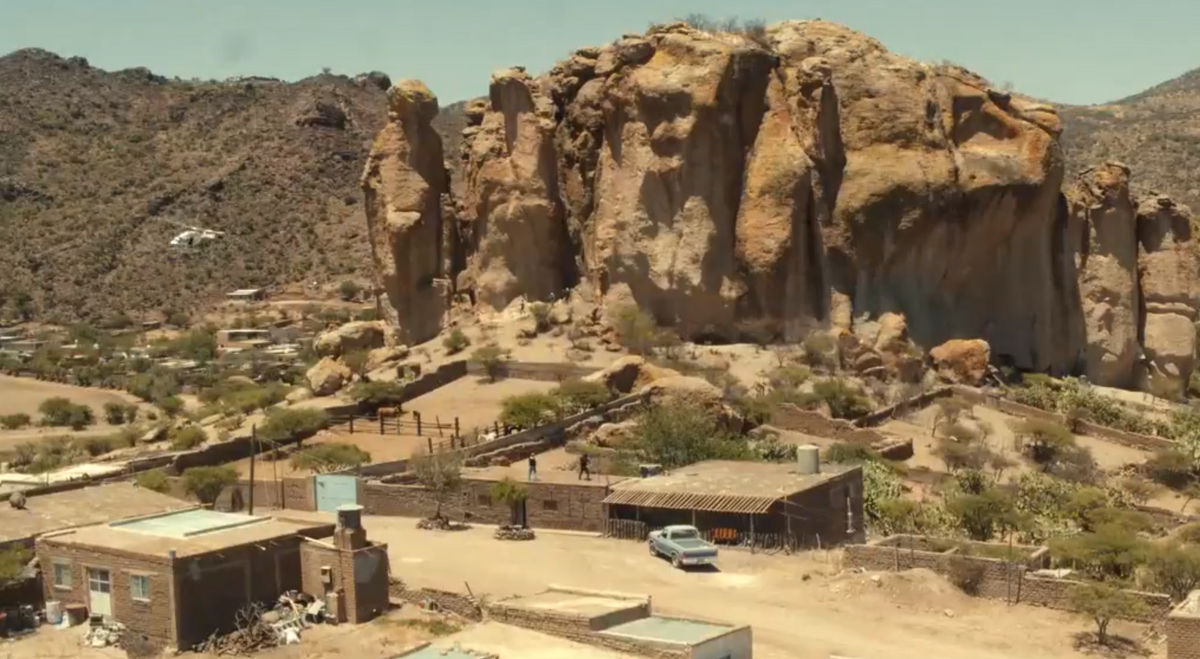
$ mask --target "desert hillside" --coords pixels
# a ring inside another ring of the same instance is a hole
[[[372,137],[384,123],[386,76],[375,74],[353,78],[324,74],[293,83],[258,78],[217,82],[164,79],[143,68],[107,73],[79,58],[65,59],[44,51],[22,50],[0,58],[0,234],[1,306],[48,320],[102,320],[122,309],[134,315],[199,306],[234,288],[366,275],[369,269],[358,181]],[[167,221],[226,231],[226,238],[175,261],[166,243],[181,230]]]

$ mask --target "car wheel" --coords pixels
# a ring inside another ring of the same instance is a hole
[[[671,560],[672,564],[675,568],[681,568],[682,564],[681,557],[677,554],[672,556]]]
[[[658,556],[658,553],[653,543],[648,543],[648,545],[649,551],[652,556]]]

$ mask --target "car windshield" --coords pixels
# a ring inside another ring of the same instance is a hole
[[[671,537],[674,539],[694,539],[698,537],[698,532],[693,529],[685,529],[683,530],[676,530],[672,532]]]

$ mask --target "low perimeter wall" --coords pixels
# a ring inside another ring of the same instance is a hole
[[[470,595],[430,588],[411,588],[401,581],[397,580],[392,580],[389,585],[389,593],[390,597],[410,603],[420,607],[433,608],[442,611],[447,611],[469,620],[476,621],[482,620],[483,611],[477,600]]]
[[[990,599],[1000,599],[1012,603],[1023,603],[1063,610],[1073,611],[1070,600],[1071,589],[1084,582],[1034,574],[1033,570],[1048,566],[1048,548],[1021,546],[1021,558],[1011,563],[1000,559],[964,554],[955,548],[940,551],[934,540],[916,536],[899,535],[886,538],[869,544],[847,546],[844,555],[844,565],[874,571],[901,571],[918,568],[929,569],[953,579],[972,569],[976,580],[971,594]],[[1165,594],[1137,591],[1128,591],[1142,599],[1151,613],[1146,618],[1135,617],[1131,619],[1145,621],[1159,620],[1171,610],[1171,598]],[[1003,550],[1006,545],[991,545]],[[981,545],[987,543],[963,543]]]

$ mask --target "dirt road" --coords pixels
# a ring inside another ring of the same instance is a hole
[[[474,591],[493,598],[538,592],[550,584],[650,594],[659,613],[696,616],[752,625],[758,659],[827,659],[830,654],[877,659],[927,659],[931,657],[969,657],[985,659],[1077,656],[1072,636],[1090,626],[1079,616],[1026,606],[1012,606],[968,597],[932,573],[919,571],[896,575],[840,574],[839,553],[825,552],[788,557],[729,551],[722,553],[720,571],[683,573],[650,556],[641,543],[603,539],[587,535],[543,532],[531,543],[496,542],[485,527],[454,533],[417,531],[413,519],[368,516],[363,521],[372,540],[389,543],[393,575],[415,585],[462,591],[466,581]],[[1116,632],[1137,635],[1141,629],[1130,625]],[[332,517],[312,512],[322,520]]]

